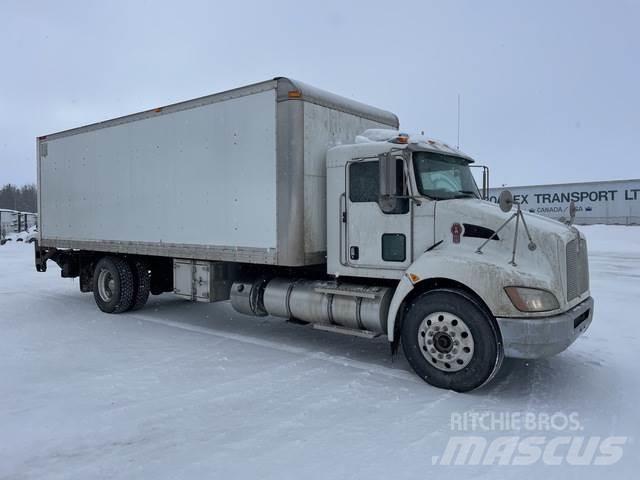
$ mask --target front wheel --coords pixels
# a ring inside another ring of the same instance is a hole
[[[502,346],[497,328],[493,319],[475,300],[464,292],[453,290],[434,290],[422,294],[413,301],[405,317],[402,327],[401,336],[404,353],[411,366],[418,375],[428,383],[434,386],[461,392],[469,391],[479,387],[489,381],[499,369],[503,355]]]

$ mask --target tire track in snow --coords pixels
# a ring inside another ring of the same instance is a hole
[[[426,385],[423,381],[409,371],[372,364],[342,356],[332,355],[322,352],[310,350],[306,348],[289,345],[283,343],[266,340],[246,335],[224,332],[205,327],[189,324],[167,319],[153,318],[143,314],[135,314],[127,312],[125,316],[136,320],[153,323],[194,333],[198,333],[262,347],[302,356],[308,359],[315,359],[341,366],[353,368],[371,373],[411,382],[415,384]],[[66,303],[73,299],[78,303],[84,303],[83,299],[74,295],[63,295],[40,291],[39,295]],[[24,295],[28,292],[19,292]]]
[[[155,318],[150,318],[146,316],[133,314],[126,315],[141,321],[145,321],[192,332],[204,334],[271,349],[302,356],[308,359],[316,359],[339,365],[366,371],[372,373],[378,374],[419,384],[425,383],[412,373],[403,370],[390,368],[383,366],[375,365],[341,356],[332,355],[321,352],[316,352],[305,348],[293,346],[281,343],[240,334],[218,331],[208,328],[195,325],[186,324],[171,320]]]

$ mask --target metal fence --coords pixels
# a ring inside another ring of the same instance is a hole
[[[37,226],[38,214],[31,212],[21,212],[13,210],[0,209],[0,238],[4,238],[11,233],[17,233],[29,230],[32,226]]]

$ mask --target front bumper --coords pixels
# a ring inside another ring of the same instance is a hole
[[[502,337],[504,348],[505,357],[529,359],[552,356],[563,351],[574,342],[577,337],[586,331],[592,321],[594,303],[593,298],[590,297],[564,313],[552,317],[522,318],[497,318]]]

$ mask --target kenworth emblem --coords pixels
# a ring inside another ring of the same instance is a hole
[[[457,244],[460,243],[460,238],[463,230],[462,226],[458,223],[453,223],[455,224],[452,224],[451,230],[453,242]]]

